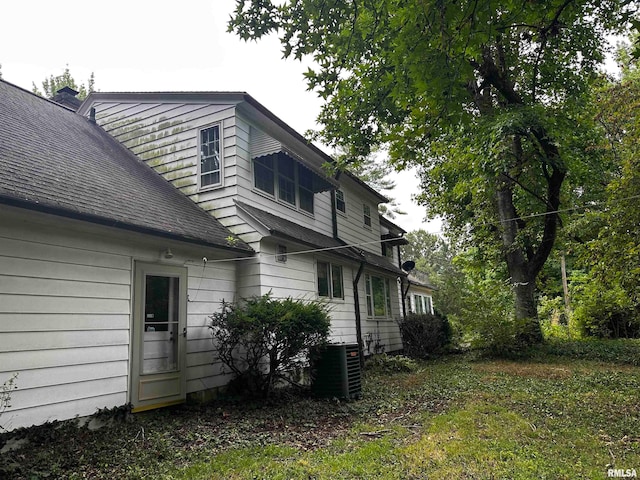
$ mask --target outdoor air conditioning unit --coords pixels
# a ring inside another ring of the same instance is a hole
[[[360,355],[358,344],[328,344],[315,351],[311,356],[312,364],[312,392],[319,397],[331,397],[353,399],[362,398]]]

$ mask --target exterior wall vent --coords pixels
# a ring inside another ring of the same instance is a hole
[[[321,397],[331,397],[353,399],[362,398],[362,390],[359,348],[357,344],[329,344],[319,349],[312,354],[312,390],[315,395]]]

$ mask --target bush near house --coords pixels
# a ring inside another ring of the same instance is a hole
[[[305,302],[289,298],[282,300],[273,299],[268,295],[246,299],[233,303],[223,302],[221,311],[211,316],[210,328],[216,350],[216,357],[235,377],[232,385],[239,393],[255,396],[268,397],[278,380],[288,380],[288,374],[304,364],[310,348],[326,343],[330,330],[330,319],[327,306],[322,303],[313,301]]]
[[[446,317],[437,313],[435,314],[408,314],[406,318],[399,321],[400,330],[403,342],[404,353],[409,357],[414,358],[427,358],[435,354],[442,353],[449,344],[451,340],[451,327]]]

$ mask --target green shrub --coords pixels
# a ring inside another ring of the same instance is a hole
[[[366,360],[365,369],[383,373],[392,373],[413,372],[418,369],[418,364],[412,359],[403,355],[394,355],[390,356],[384,353],[382,354],[372,355]]]
[[[640,305],[636,304],[623,289],[618,286],[610,286],[604,289],[601,283],[592,282],[586,284],[578,290],[575,299],[576,306],[572,319],[583,335],[604,338],[640,338]]]
[[[451,340],[451,327],[446,317],[439,314],[408,314],[406,318],[399,321],[400,330],[402,338],[404,351],[405,355],[412,358],[426,358],[432,355],[440,353],[448,346]]]
[[[305,362],[310,348],[321,345],[326,342],[330,329],[330,319],[326,305],[319,302],[304,302],[291,299],[276,300],[267,295],[245,299],[235,303],[222,302],[221,311],[212,315],[210,325],[217,358],[235,376],[234,384],[242,393],[254,396],[268,396],[278,380],[289,380],[288,375]]]

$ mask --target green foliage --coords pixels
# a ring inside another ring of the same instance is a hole
[[[6,409],[11,407],[11,396],[13,391],[18,388],[16,382],[19,373],[14,373],[10,378],[4,381],[0,388],[0,417],[6,410]],[[2,429],[1,425],[0,429]]]
[[[247,41],[275,32],[280,35],[285,58],[312,55],[316,65],[305,74],[308,85],[326,101],[318,120],[324,125],[320,136],[328,145],[348,147],[351,159],[364,159],[377,145],[389,145],[390,159],[399,169],[411,163],[422,168],[422,201],[430,215],[441,215],[452,234],[485,250],[500,250],[499,261],[506,264],[514,298],[514,315],[521,320],[529,319],[527,338],[541,341],[541,331],[531,326],[536,314],[533,286],[553,247],[561,220],[557,210],[576,203],[602,161],[591,106],[590,90],[598,76],[609,34],[626,30],[637,6],[632,2],[605,0],[526,2],[437,2],[382,0],[378,2],[325,0],[296,1],[240,0],[228,28]]]
[[[613,363],[618,364],[640,366],[640,340],[633,340],[623,339],[613,340],[605,339],[587,338],[585,339],[571,340],[551,339],[544,344],[531,351],[527,352],[527,357],[539,358],[548,355],[552,355],[557,357]]]
[[[397,373],[370,370],[363,380],[364,398],[357,402],[318,401],[296,395],[284,402],[266,401],[186,405],[136,414],[127,422],[113,422],[97,431],[77,427],[75,421],[53,423],[9,434],[27,441],[15,450],[0,454],[0,478],[79,478],[238,479],[262,478],[277,479],[319,479],[516,478],[606,478],[607,468],[625,468],[640,465],[640,444],[636,441],[640,411],[637,400],[637,388],[640,381],[640,341],[592,341],[554,342],[536,347],[538,354],[534,361],[479,360],[462,355],[419,363],[417,371]]]
[[[435,314],[408,314],[405,319],[399,320],[400,331],[402,337],[404,353],[411,358],[424,359],[434,355],[443,353],[450,343],[452,334],[451,327],[446,317],[437,313]]]
[[[245,394],[267,396],[271,393],[277,380],[287,380],[287,374],[303,364],[310,348],[321,345],[326,342],[330,329],[330,320],[326,305],[319,302],[309,302],[297,301],[290,298],[280,300],[272,299],[268,294],[260,297],[254,297],[235,303],[222,302],[221,311],[212,315],[210,325],[217,358],[235,375],[235,383]]]
[[[578,305],[574,310],[572,319],[583,335],[605,338],[640,338],[640,308],[620,285],[610,285],[604,289],[601,282],[590,282],[578,289],[574,299]]]
[[[365,368],[367,372],[388,373],[386,374],[399,373],[414,372],[418,369],[418,365],[415,360],[403,355],[388,355],[385,353],[381,354],[373,355],[366,359]]]
[[[582,279],[574,284],[572,298],[576,305],[573,318],[584,334],[605,337],[636,337],[640,335],[640,268],[637,263],[640,255],[640,149],[640,72],[628,56],[622,55],[623,67],[623,77],[618,81],[613,81],[605,85],[599,90],[597,100],[598,110],[597,119],[606,135],[607,156],[617,166],[599,190],[601,197],[597,208],[587,210],[579,225],[572,225],[575,236],[580,238],[573,245],[577,258],[577,266],[585,270]]]
[[[84,83],[78,84],[71,74],[68,65],[62,74],[56,76],[52,75],[42,81],[42,92],[33,81],[32,86],[32,92],[40,96],[47,98],[52,98],[57,92],[59,90],[67,86],[79,92],[77,96],[78,99],[83,100],[91,93],[95,91],[95,80],[94,75],[92,72],[86,86]]]

